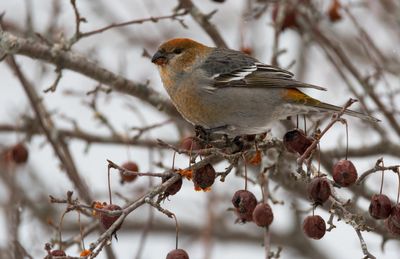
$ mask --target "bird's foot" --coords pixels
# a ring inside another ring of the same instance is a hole
[[[244,141],[242,137],[243,136],[236,136],[232,141],[233,145],[234,143],[234,149],[233,147],[232,153],[237,153],[243,151],[244,147]]]
[[[225,141],[225,147],[229,148],[231,151],[229,152],[233,153],[231,154],[241,152],[244,148],[244,141],[242,137],[243,136],[237,136],[233,138],[234,139],[228,137],[228,135],[223,135],[223,137]]]
[[[197,137],[202,140],[204,140],[207,144],[211,139],[211,134],[217,132],[225,131],[229,128],[227,127],[229,126],[225,125],[213,128],[209,128],[207,129],[200,125],[195,125],[195,129],[196,137]]]

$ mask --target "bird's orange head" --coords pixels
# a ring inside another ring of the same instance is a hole
[[[189,66],[193,64],[196,58],[206,54],[210,48],[202,44],[190,39],[186,38],[177,38],[166,41],[161,45],[153,56],[151,60],[152,62],[161,67],[167,66],[166,65],[182,69]]]

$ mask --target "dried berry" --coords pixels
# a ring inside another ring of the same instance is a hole
[[[340,11],[341,7],[339,0],[333,0],[329,8],[328,13],[329,18],[331,22],[335,22],[341,20],[342,18],[342,17],[339,11]]]
[[[189,259],[189,256],[185,250],[181,249],[177,249],[170,251],[167,255],[166,259]]]
[[[253,151],[247,152],[245,156],[246,162],[247,163],[251,165],[258,166],[262,161],[262,154],[260,150],[255,150],[257,151]]]
[[[127,170],[134,172],[138,172],[139,169],[137,164],[135,162],[129,161],[124,163],[123,163],[121,167]],[[129,174],[131,175],[121,174],[121,183],[128,182],[130,182],[134,181],[137,177],[137,175]]]
[[[51,250],[51,255],[54,256],[66,256],[66,253],[62,250],[53,250],[52,252]]]
[[[315,177],[310,183],[308,187],[308,195],[311,200],[317,205],[321,205],[326,201],[328,200],[331,194],[331,191],[329,181],[324,177]]]
[[[272,223],[273,219],[273,213],[271,208],[269,204],[265,203],[259,203],[255,208],[252,215],[253,220],[255,223],[257,225],[261,227],[267,227]]]
[[[27,149],[25,145],[21,143],[19,143],[10,148],[10,149],[7,154],[7,158],[17,164],[22,164],[27,162],[29,154]]]
[[[248,47],[243,47],[239,50],[242,52],[248,55],[252,55],[253,51],[252,48]],[[254,139],[253,140],[254,140],[256,135],[250,135],[246,135],[245,138],[247,141],[252,141],[252,140],[247,140],[252,138]],[[253,136],[254,136],[254,138],[252,137]]]
[[[313,215],[315,216],[308,216],[304,219],[303,224],[303,230],[306,235],[310,238],[316,239],[316,240],[320,239],[325,235],[326,229],[326,225],[324,219],[318,215]]]
[[[300,154],[301,156],[306,151],[308,147],[312,144],[313,140],[307,137],[302,130],[296,129],[289,131],[284,135],[283,139],[283,143],[286,148],[289,152],[296,153]]]
[[[194,151],[199,150],[203,148],[203,146],[196,138],[192,137],[187,137],[183,139],[180,144],[180,149],[188,151]]]
[[[167,188],[164,192],[165,196],[167,197],[171,195],[175,195],[181,188],[183,181],[181,177],[180,179],[175,182]],[[163,177],[162,180],[163,183],[170,179],[173,176],[168,176],[170,177]]]
[[[396,227],[400,228],[400,203],[396,204],[393,208],[392,206],[392,209],[390,217],[393,222],[394,223]]]
[[[195,186],[195,189],[199,189],[204,190],[209,188],[214,183],[216,175],[216,173],[212,165],[211,164],[207,164],[199,169],[195,169],[193,173],[193,182]]]
[[[110,228],[113,224],[119,217],[119,215],[114,216],[108,215],[105,213],[100,213],[100,222],[104,229],[106,229]],[[101,209],[109,211],[114,211],[121,210],[121,207],[117,205],[113,204],[108,204],[110,205],[106,205]],[[120,228],[118,227],[115,231],[116,231]]]
[[[257,136],[256,134],[252,134],[250,135],[244,135],[243,137],[245,141],[251,142],[256,140],[256,136]],[[242,51],[243,53],[243,50]]]
[[[355,183],[358,177],[356,168],[355,167],[351,161],[347,160],[340,160],[334,165],[333,170],[333,178],[335,182],[341,186],[346,187],[351,185]]]
[[[385,221],[385,225],[389,232],[393,234],[394,235],[400,235],[400,204],[397,204],[397,205],[393,207],[390,215]]]
[[[246,190],[240,190],[236,192],[235,193],[232,199],[232,203],[236,210],[235,210],[241,222],[252,221],[253,212],[257,204],[257,200],[253,193],[250,192]]]
[[[385,219],[389,217],[391,213],[392,209],[392,205],[390,200],[386,195],[380,194],[376,194],[372,196],[369,208],[369,212],[372,217],[376,219]]]
[[[280,8],[286,8],[283,12],[285,16],[283,18],[280,30],[283,31],[288,28],[294,28],[298,27],[298,25],[296,20],[297,14],[298,16],[296,8],[293,7],[295,6],[289,5],[284,6],[277,4],[275,4],[275,5],[272,12],[272,19],[274,22],[278,22],[278,15],[280,11]]]
[[[393,221],[393,219],[389,216],[385,221],[385,225],[387,229],[391,234],[396,235],[400,235],[400,225],[396,225]]]
[[[87,249],[83,250],[80,254],[80,257],[86,257],[92,254],[92,251]]]

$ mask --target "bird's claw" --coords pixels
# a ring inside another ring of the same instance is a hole
[[[228,125],[218,126],[220,127],[208,128],[204,128],[203,126],[199,125],[195,125],[195,129],[196,137],[203,140],[207,143],[209,142],[211,138],[211,134],[217,132],[225,131],[228,129]]]

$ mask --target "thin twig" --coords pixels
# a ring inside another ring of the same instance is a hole
[[[134,82],[127,79],[101,67],[95,62],[90,61],[85,57],[71,50],[67,51],[62,49],[57,49],[32,39],[25,39],[4,31],[0,31],[0,50],[5,51],[5,53],[22,55],[54,64],[54,65],[63,64],[63,69],[70,69],[104,84],[109,86],[114,90],[134,96],[144,101],[149,103],[158,109],[162,110],[171,116],[179,118],[179,116],[175,108],[164,97],[147,85],[145,84]]]
[[[67,144],[60,136],[57,131],[51,118],[45,108],[33,85],[28,80],[16,62],[13,56],[9,56],[7,59],[7,63],[17,76],[28,97],[32,107],[38,119],[39,123],[47,138],[65,169],[69,178],[75,185],[80,195],[84,198],[86,202],[91,202],[92,200],[90,196],[89,189],[84,180],[80,177]]]
[[[178,17],[186,16],[188,14],[187,10],[183,10],[182,12],[172,13],[174,14],[168,15],[155,17],[151,17],[142,19],[138,19],[120,23],[113,23],[107,26],[92,31],[81,33],[80,34],[80,38],[83,38],[91,36],[97,34],[102,33],[110,29],[115,28],[122,27],[134,24],[142,24],[146,22],[152,22],[156,23],[161,20],[171,19],[174,20]]]
[[[297,161],[298,168],[298,172],[301,171],[301,167],[305,159],[309,157],[314,150],[318,144],[320,140],[326,133],[335,123],[343,121],[344,120],[340,118],[346,111],[356,100],[350,98],[343,107],[341,111],[335,114],[334,115],[328,125],[321,132],[318,136],[307,149],[303,154],[303,155],[298,158]]]
[[[223,47],[227,48],[227,45],[222,37],[214,25],[209,21],[211,17],[215,12],[215,11],[207,15],[203,14],[194,3],[190,0],[179,0],[179,6],[177,7],[178,11],[180,9],[187,10],[191,15],[196,22],[203,28],[218,47]]]
[[[378,164],[377,163],[374,167],[362,173],[359,177],[356,182],[357,185],[361,184],[365,179],[368,176],[374,173],[384,171],[392,171],[395,173],[399,173],[400,169],[400,165],[386,166],[382,166]]]
[[[376,257],[371,254],[368,250],[366,243],[362,236],[361,231],[359,229],[355,229],[355,230],[360,241],[361,247],[364,255],[365,255],[364,259],[376,259]]]

